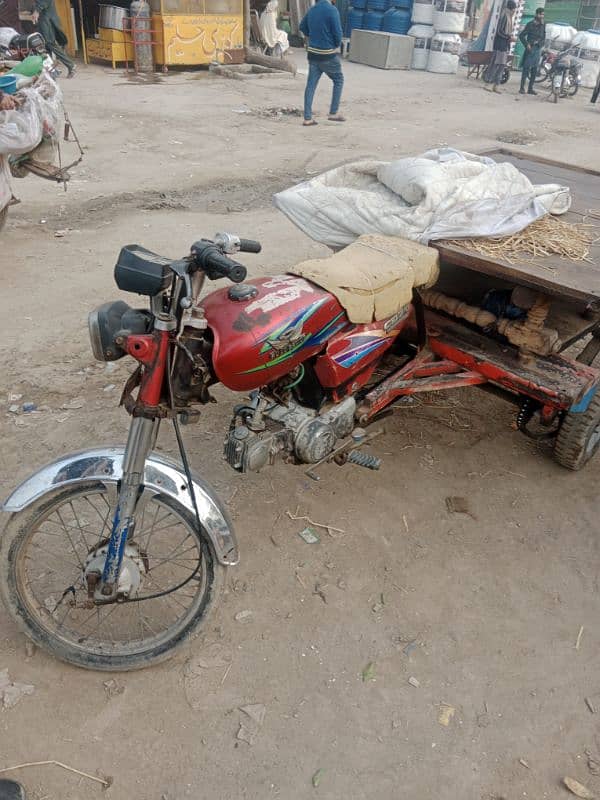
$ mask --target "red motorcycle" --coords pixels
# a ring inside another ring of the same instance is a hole
[[[358,391],[367,384],[382,356],[393,348],[397,335],[413,319],[409,304],[388,321],[352,326],[336,297],[299,277],[282,275],[245,282],[246,268],[229,257],[238,251],[260,253],[260,244],[226,234],[195,243],[188,258],[173,263],[137,246],[123,247],[114,273],[119,289],[150,297],[150,310],[132,309],[124,301],[108,302],[91,314],[89,326],[94,356],[105,362],[131,355],[139,365],[126,384],[121,401],[132,418],[126,448],[102,448],[63,457],[31,477],[13,492],[2,509],[13,514],[3,534],[0,580],[3,598],[12,617],[36,643],[68,662],[88,668],[122,670],[142,667],[166,658],[204,621],[218,593],[224,567],[238,562],[238,547],[228,514],[210,487],[190,471],[178,423],[190,423],[200,415],[191,406],[211,402],[210,387],[219,382],[236,391],[249,393],[249,399],[237,407],[225,443],[225,458],[237,471],[258,470],[279,455],[309,464],[319,461],[354,430]],[[174,423],[183,466],[152,452],[161,419],[170,418]],[[227,278],[234,283],[198,301],[205,279]]]
[[[471,331],[466,339],[455,323],[424,308],[418,293],[387,320],[353,325],[334,295],[307,280],[287,274],[245,282],[246,268],[231,258],[237,251],[260,253],[259,243],[224,234],[195,243],[188,258],[172,262],[135,245],[122,248],[114,273],[119,289],[149,297],[150,309],[136,309],[121,301],[105,303],[90,315],[89,327],[94,356],[104,362],[131,356],[138,364],[125,385],[121,401],[132,418],[126,447],[100,447],[63,457],[38,471],[15,490],[2,508],[12,514],[0,542],[0,589],[11,616],[34,641],[65,661],[84,667],[111,670],[137,669],[168,657],[204,622],[217,597],[225,567],[238,562],[238,547],[229,517],[213,490],[190,469],[178,423],[198,420],[196,406],[211,402],[210,387],[220,382],[247,397],[236,407],[225,440],[224,457],[236,471],[259,470],[278,457],[310,465],[335,455],[358,435],[354,425],[366,425],[401,396],[419,391],[487,384],[508,388],[523,402],[518,423],[524,432],[536,408],[547,426],[566,419],[558,439],[559,461],[578,469],[600,445],[596,370],[550,355],[553,370],[532,381],[529,361],[506,357],[506,346],[478,351],[475,343],[489,341]],[[536,336],[537,347],[554,354],[557,342],[532,324],[543,310],[535,303],[526,322],[502,319],[497,329],[510,339]],[[430,291],[428,302],[488,327],[496,316]],[[183,465],[152,451],[162,419],[172,419]],[[205,279],[227,278],[234,284],[200,298]],[[425,348],[425,314],[432,326]]]

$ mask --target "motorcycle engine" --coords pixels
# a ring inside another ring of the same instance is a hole
[[[225,442],[224,453],[227,462],[239,472],[258,471],[268,463],[272,464],[277,453],[283,453],[302,463],[316,463],[333,450],[337,441],[349,435],[353,429],[356,404],[354,397],[349,397],[319,413],[291,401],[286,405],[276,402],[268,403],[265,398],[257,394],[248,405],[237,408]]]

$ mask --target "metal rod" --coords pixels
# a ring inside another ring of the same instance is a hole
[[[80,31],[82,39],[82,51],[85,65],[89,64],[88,63],[87,50],[85,32],[84,28],[83,7],[82,0],[78,0],[78,4],[80,19]]]

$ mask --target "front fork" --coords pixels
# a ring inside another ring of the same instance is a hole
[[[119,590],[118,582],[126,544],[134,537],[136,508],[143,490],[145,461],[155,444],[161,419],[151,413],[159,407],[164,387],[171,333],[175,328],[175,318],[168,314],[156,313],[153,334],[129,336],[124,344],[125,349],[144,367],[137,403],[139,413],[145,411],[149,416],[133,415],[123,459],[123,472],[120,484],[118,501],[113,520],[112,529],[102,574],[93,591],[94,601],[108,603],[118,598]]]
[[[123,459],[123,474],[121,480],[117,506],[114,514],[112,529],[105,562],[101,579],[94,592],[94,599],[100,602],[105,602],[115,599],[118,593],[118,580],[126,544],[133,538],[135,529],[135,514],[138,501],[143,490],[145,461],[154,447],[158,433],[160,420],[133,417]]]

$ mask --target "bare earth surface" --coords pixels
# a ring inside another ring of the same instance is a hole
[[[35,686],[35,693],[0,714],[0,767],[51,758],[114,781],[107,795],[119,800],[178,800],[184,798],[431,800],[567,797],[560,780],[568,774],[600,794],[600,741],[598,459],[579,475],[556,467],[546,451],[513,431],[513,408],[476,391],[437,395],[395,411],[371,449],[385,460],[381,472],[326,466],[317,485],[301,469],[280,464],[257,475],[238,476],[221,459],[222,440],[236,397],[219,388],[219,405],[206,408],[199,426],[185,430],[192,463],[228,503],[237,525],[242,563],[228,572],[226,594],[204,635],[190,642],[173,661],[146,671],[112,676],[70,668],[37,650],[32,654],[12,623],[0,611],[0,669],[8,668],[12,678]],[[492,96],[464,77],[383,71],[347,64],[343,126],[326,122],[329,85],[319,87],[319,127],[304,130],[298,117],[268,118],[238,111],[301,105],[304,77],[230,81],[200,73],[173,73],[145,86],[98,66],[82,68],[76,80],[63,82],[67,106],[87,153],[67,193],[34,178],[14,183],[23,204],[13,209],[0,240],[2,340],[0,390],[2,436],[0,486],[3,497],[36,467],[66,452],[104,443],[123,443],[128,421],[116,402],[130,365],[123,361],[110,373],[92,359],[85,322],[91,308],[118,295],[111,274],[121,244],[136,242],[172,257],[184,255],[195,239],[224,229],[263,241],[263,255],[246,257],[251,274],[274,273],[301,259],[326,252],[291,226],[270,204],[272,192],[348,159],[401,157],[443,143],[480,151],[512,138],[527,152],[597,168],[599,114],[584,95],[552,106],[542,98],[518,97],[516,75],[502,96]],[[50,765],[16,772],[34,800],[80,800],[102,796],[101,786]],[[305,523],[288,518],[297,512],[346,531],[309,546],[297,535]],[[264,704],[266,715],[251,745],[236,738],[248,704]],[[444,499],[451,494],[468,498],[472,515],[450,515]],[[38,413],[9,413],[10,393],[37,404]],[[173,454],[173,432],[164,426],[159,445]]]

